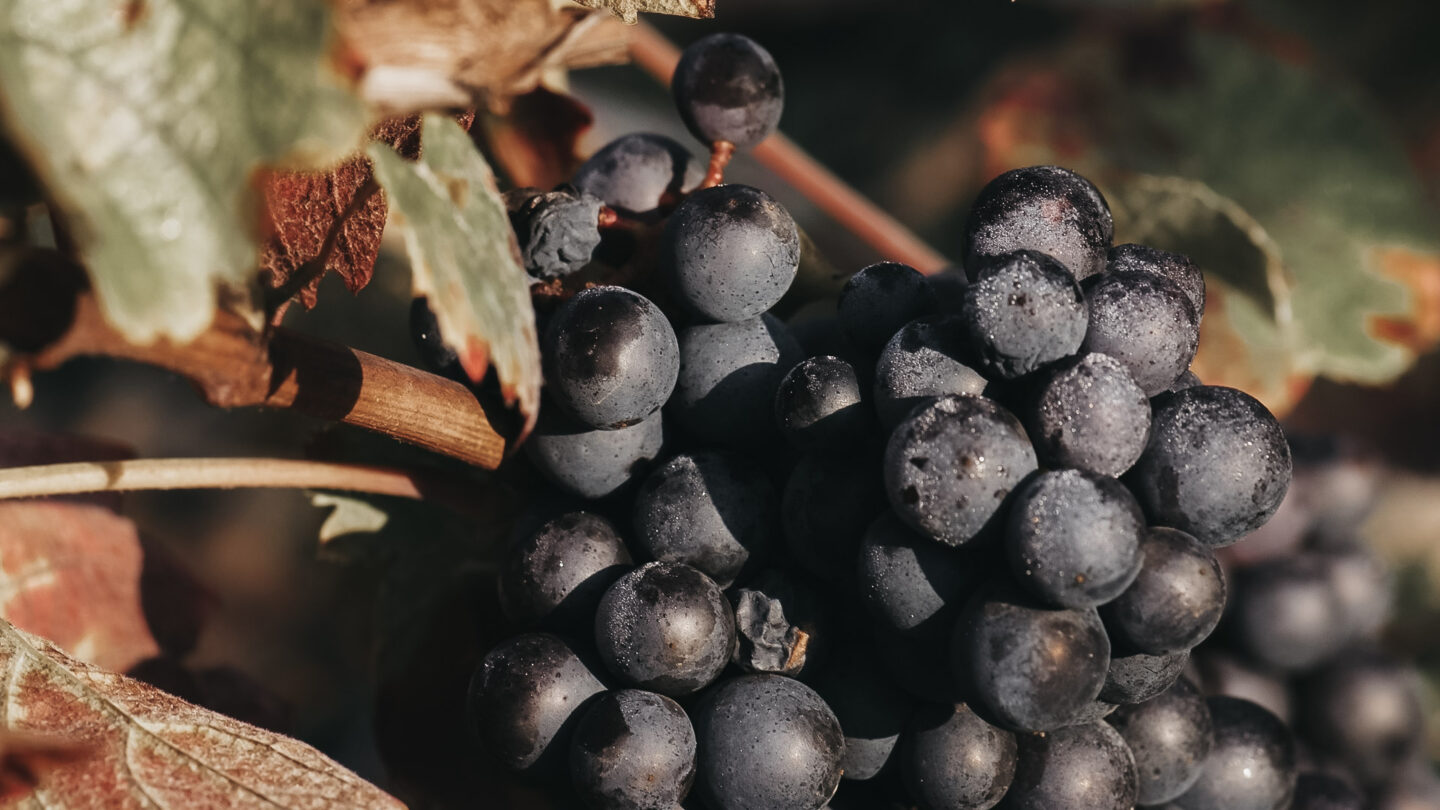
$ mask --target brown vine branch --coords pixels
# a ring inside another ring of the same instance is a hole
[[[898,221],[880,209],[823,166],[792,141],[778,131],[753,148],[755,158],[835,220],[886,257],[906,263],[925,273],[938,272],[952,263]],[[643,22],[633,27],[630,54],[636,64],[659,81],[668,85],[680,56],[680,50],[655,28]]]

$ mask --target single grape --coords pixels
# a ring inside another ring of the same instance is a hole
[[[1287,723],[1293,715],[1291,685],[1280,674],[1256,667],[1253,663],[1229,652],[1209,645],[1202,645],[1191,658],[1206,694],[1231,696],[1254,702]]]
[[[784,90],[780,72],[772,56],[752,39],[739,34],[717,33],[699,39],[685,49],[672,77],[672,90],[676,106],[687,128],[703,143],[728,142],[741,149],[753,147],[776,129],[783,108]]]
[[[774,409],[776,421],[785,437],[799,449],[812,449],[838,445],[863,438],[871,423],[871,417],[863,402],[855,369],[846,361],[834,356],[822,356],[806,359],[791,369],[782,380],[777,390]]]
[[[1204,276],[1199,267],[1187,256],[1143,245],[1130,243],[1112,247],[1108,254],[1107,266],[1110,273],[1137,273],[1165,278],[1175,283],[1189,300],[1198,319],[1203,318],[1206,298]]]
[[[777,388],[788,370],[802,359],[799,348],[780,321],[767,314],[760,317],[735,323],[693,325],[681,331],[679,339],[681,354],[680,375],[670,404],[680,424],[704,442],[729,446],[757,446],[777,435],[772,409]]]
[[[844,743],[843,732],[833,712],[812,689],[793,679],[775,675],[746,675],[724,681],[708,692],[692,712],[698,743],[698,775],[695,792],[711,810],[812,810],[826,804],[840,782]]]
[[[1363,652],[1343,655],[1302,682],[1297,720],[1309,743],[1327,755],[1345,764],[1362,784],[1374,788],[1393,782],[1405,764],[1422,751],[1425,728],[1418,673],[1384,655]]]
[[[1322,559],[1309,553],[1296,556],[1276,558],[1241,569],[1236,576],[1228,630],[1239,648],[1257,662],[1276,669],[1294,671],[1311,668],[1336,654],[1349,641],[1343,633],[1345,616]]]
[[[1173,801],[1181,810],[1282,810],[1290,806],[1297,778],[1294,743],[1290,733],[1281,720],[1257,704],[1233,697],[1212,697],[1207,700],[1213,722],[1214,742],[1195,784]]]
[[[1048,603],[1063,607],[1077,608],[1094,607],[1113,599],[1128,587],[1140,570],[1140,547],[1145,520],[1132,495],[1117,480],[1077,470],[1061,470],[1036,474],[1018,488],[1010,511],[1004,540],[1011,569],[1018,581]]]
[[[1186,371],[1198,348],[1199,317],[1183,290],[1166,277],[1134,273],[1102,274],[1087,280],[1082,287],[1088,306],[1089,320],[1083,346],[1086,351],[1104,353],[1124,363],[1147,396],[1154,396],[1171,388]]]
[[[838,315],[851,346],[864,356],[874,357],[901,327],[913,320],[936,312],[936,300],[927,278],[912,267],[896,262],[881,262],[866,267],[852,275],[841,290],[837,305]]]
[[[611,524],[602,517],[584,512],[571,512],[549,520],[539,530],[507,550],[498,582],[501,605],[510,621],[523,625],[541,624],[557,629],[584,629],[606,589],[632,566],[632,560],[623,542]]]
[[[551,634],[529,633],[501,643],[488,652],[471,678],[468,711],[471,723],[486,750],[508,769],[536,773],[549,773],[562,766],[577,712],[585,701],[606,689],[596,675],[561,638]]]
[[[899,519],[924,534],[949,545],[961,545],[974,539],[998,512],[1008,492],[1037,467],[1034,451],[1020,423],[1009,412],[986,398],[951,394],[919,408],[895,428],[888,442],[883,465],[887,495]]]
[[[1062,363],[1045,377],[1033,402],[1027,424],[1033,426],[1032,434],[1041,460],[1052,467],[1071,467],[1111,476],[1119,476],[1132,466],[1144,451],[1150,431],[1151,409],[1149,400],[1124,364],[1108,355],[1092,352]]]
[[[983,577],[983,569],[974,555],[961,550],[946,547],[915,533],[888,511],[870,525],[860,545],[857,580],[861,599],[885,631],[914,637],[924,632],[927,626],[949,628]]]
[[[1166,691],[1181,677],[1188,663],[1189,651],[1183,650],[1169,655],[1155,656],[1139,653],[1129,653],[1113,652],[1105,683],[1098,698],[1102,701],[1118,705],[1130,705],[1145,702]]]
[[[901,753],[902,773],[908,795],[924,810],[987,810],[997,805],[1011,786],[1016,771],[1017,747],[1015,735],[987,723],[964,703],[926,706],[917,711],[906,732]]]
[[[1146,450],[1126,478],[1153,523],[1182,530],[1213,547],[1229,545],[1265,522],[1277,509],[1289,485],[1292,467],[1288,445],[1276,418],[1259,402],[1239,390],[1216,386],[1198,386],[1155,399],[1151,434]]]
[[[678,340],[665,315],[645,297],[621,287],[603,286],[583,290],[561,306],[548,323],[542,347],[547,388],[552,399],[580,421],[594,428],[612,429],[632,425],[658,411],[675,387],[680,362]]]
[[[653,133],[631,133],[615,139],[596,152],[578,168],[571,183],[582,192],[598,198],[608,207],[629,217],[648,222],[659,220],[664,205],[677,200],[697,187],[705,175],[705,165],[696,159],[687,148],[667,136]]]
[[[698,570],[680,563],[650,562],[619,578],[603,596],[595,617],[595,641],[605,667],[629,684],[676,697],[692,693],[713,682],[730,658],[736,634],[733,612],[718,586]]]
[[[1134,755],[1138,777],[1137,804],[1156,805],[1170,801],[1189,789],[1200,776],[1201,768],[1214,742],[1212,720],[1204,698],[1188,680],[1181,678],[1168,690],[1146,702],[1119,707],[1107,720],[1120,734]]]
[[[1006,796],[1006,809],[1018,810],[1131,810],[1136,800],[1138,781],[1135,759],[1121,735],[1107,723],[1098,722],[1058,729],[1042,735],[1022,735],[1018,741],[1018,754],[1014,780]]]
[[[525,450],[533,466],[542,474],[568,492],[584,498],[597,499],[615,493],[636,477],[643,474],[662,451],[665,441],[665,430],[662,415],[658,413],[634,425],[616,430],[598,430],[579,423],[555,407],[542,407],[542,414],[535,431],[525,443]]]
[[[974,202],[966,224],[966,256],[964,265],[972,281],[977,277],[977,271],[989,260],[1017,250],[1031,250],[1046,254],[1062,263],[1078,281],[1103,271],[1113,236],[1113,218],[1104,198],[1088,180],[1069,170],[1053,166],[1034,166],[1005,172],[989,182]]]
[[[1363,810],[1366,806],[1362,796],[1344,781],[1334,776],[1318,773],[1301,773],[1298,779],[1294,798],[1290,806],[1290,810]]]
[[[1342,627],[1337,633],[1349,640],[1356,641],[1376,635],[1388,619],[1394,598],[1394,577],[1383,561],[1369,548],[1361,546],[1351,548],[1310,552],[1321,562],[1343,618]]]
[[[1141,545],[1142,564],[1138,576],[1121,595],[1100,610],[1112,637],[1139,651],[1155,655],[1162,655],[1192,648],[1208,637],[1220,620],[1226,604],[1227,585],[1220,564],[1211,550],[1189,535],[1173,529],[1150,527]]]
[[[720,322],[734,322],[754,318],[774,306],[789,288],[797,272],[800,253],[799,231],[789,213],[765,192],[745,185],[729,184],[700,190],[691,195],[669,216],[658,247],[658,262],[668,276],[674,297],[703,319]]]
[[[918,406],[937,397],[953,394],[981,395],[989,382],[968,363],[964,327],[957,316],[938,316],[913,321],[903,326],[884,346],[875,369],[874,392],[875,407],[882,423],[888,429],[892,429]]]
[[[887,506],[881,474],[873,453],[858,448],[809,453],[802,457],[791,472],[783,495],[782,514],[785,536],[792,556],[802,569],[826,582],[841,584],[853,581],[855,559],[866,528]]]
[[[599,218],[602,202],[597,197],[564,186],[553,191],[544,192],[531,188],[516,189],[504,195],[510,221],[519,246],[523,265],[532,278],[544,281],[568,275],[584,267],[600,243]]]
[[[1053,258],[1034,251],[1015,251],[992,259],[975,273],[973,282],[966,288],[959,316],[977,368],[989,377],[1009,380],[1017,378],[1078,352],[1086,336],[1089,320],[1084,294],[1068,270]]]
[[[872,658],[852,652],[822,672],[815,684],[816,691],[835,713],[844,734],[843,778],[847,780],[869,780],[875,778],[891,759],[914,707],[914,700],[890,681],[877,667]]]
[[[1048,609],[1002,585],[972,601],[956,624],[951,650],[951,670],[976,698],[978,710],[1010,729],[1025,731],[1046,731],[1066,725],[1101,694],[1110,660],[1110,644],[1096,610]]]
[[[696,740],[693,727],[683,708],[672,699],[651,692],[627,689],[604,693],[588,706],[573,733],[570,751],[570,772],[572,785],[585,805],[596,810],[673,810],[689,793],[695,776]]]
[[[656,469],[642,483],[635,496],[633,519],[636,548],[649,559],[683,563],[698,569],[726,589],[747,566],[754,567],[769,553],[778,535],[778,499],[767,477],[742,457],[713,452],[676,455]]]

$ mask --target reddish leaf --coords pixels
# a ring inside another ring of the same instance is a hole
[[[93,753],[90,745],[68,738],[4,730],[0,730],[0,802],[10,802],[27,796],[50,771],[62,765],[82,760]]]
[[[1440,257],[1397,248],[1378,248],[1372,251],[1373,262],[1381,274],[1403,284],[1410,291],[1410,310],[1404,317],[1379,317],[1372,320],[1372,328],[1377,337],[1406,346],[1418,353],[1428,352],[1440,342]]]
[[[2,709],[6,729],[54,735],[92,745],[92,755],[41,774],[32,798],[42,807],[99,808],[139,806],[212,807],[401,808],[400,803],[305,744],[192,705],[140,682],[75,660],[51,644],[0,621],[0,660],[9,686]]]
[[[474,134],[483,136],[489,150],[514,186],[548,189],[569,180],[583,159],[579,153],[579,140],[593,124],[593,116],[589,109],[573,96],[554,92],[544,87],[539,87],[514,99],[507,115],[486,115],[484,128],[477,128]]]

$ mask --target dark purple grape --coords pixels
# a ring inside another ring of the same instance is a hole
[[[1344,781],[1334,776],[1318,773],[1302,773],[1298,778],[1295,795],[1289,810],[1363,810],[1366,806],[1362,796]]]
[[[1142,703],[1120,707],[1106,719],[1121,735],[1134,755],[1138,777],[1137,804],[1156,805],[1170,801],[1189,789],[1199,777],[1202,765],[1213,744],[1213,728],[1209,710],[1203,697],[1189,681],[1182,678],[1163,694]]]
[[[623,287],[603,286],[583,290],[560,307],[550,319],[542,345],[547,391],[552,399],[580,421],[594,428],[612,429],[632,425],[658,411],[675,387],[680,362],[678,340],[665,315],[648,299]]]
[[[792,557],[807,572],[830,583],[849,583],[853,578],[859,545],[867,527],[887,506],[882,479],[874,454],[860,449],[837,449],[804,455],[791,472],[783,497],[782,514],[785,535]]]
[[[1283,810],[1290,806],[1297,780],[1295,748],[1291,734],[1281,720],[1257,704],[1233,697],[1212,697],[1207,700],[1213,722],[1214,742],[1196,782],[1173,803],[1183,810]]]
[[[855,369],[846,361],[834,356],[821,356],[808,358],[792,368],[782,380],[777,390],[774,409],[776,421],[785,437],[799,449],[816,449],[862,439],[871,425],[871,417],[863,402]]]
[[[972,283],[966,288],[959,316],[977,369],[990,377],[1008,380],[1017,378],[1076,353],[1086,337],[1088,318],[1086,300],[1073,276],[1060,262],[1040,252],[1019,251],[994,258],[976,272]]]
[[[1292,716],[1291,685],[1279,674],[1258,668],[1252,663],[1224,650],[1204,644],[1191,659],[1205,693],[1240,698],[1256,703],[1287,723]]]
[[[519,625],[541,624],[558,629],[584,631],[606,589],[632,566],[632,560],[622,540],[608,521],[596,515],[573,511],[550,520],[523,541],[507,550],[499,580],[500,601],[508,618]]]
[[[730,659],[736,634],[732,609],[715,583],[696,569],[679,563],[654,562],[645,564],[614,582],[601,601],[595,617],[595,639],[601,660],[609,670],[629,684],[671,696],[691,694],[712,682]]]
[[[972,281],[981,266],[991,259],[1018,250],[1033,250],[1048,255],[1062,263],[1078,281],[1105,270],[1106,255],[1113,239],[1113,219],[1105,200],[1092,183],[1074,172],[1056,166],[1033,166],[1008,171],[991,180],[982,190],[972,206],[966,226],[966,253],[964,265]]]
[[[1381,787],[1392,781],[1409,761],[1423,750],[1424,717],[1418,672],[1387,657],[1374,653],[1358,652],[1344,655],[1303,681],[1297,706],[1298,724],[1313,747],[1344,764],[1364,786]]]
[[[1165,278],[1177,285],[1189,300],[1198,319],[1203,318],[1206,298],[1204,275],[1198,266],[1187,256],[1143,245],[1130,243],[1116,246],[1109,250],[1107,266],[1110,273],[1136,273]]]
[[[840,782],[845,737],[833,712],[813,690],[798,681],[778,675],[745,675],[722,682],[704,696],[692,712],[698,741],[698,777],[695,791],[711,810],[812,810],[826,804]]]
[[[703,189],[689,196],[669,217],[658,247],[658,262],[669,278],[673,295],[703,319],[720,322],[742,321],[756,317],[777,303],[789,288],[795,276],[800,256],[799,231],[787,211],[765,192],[745,185],[729,184]]]
[[[778,437],[773,415],[775,393],[786,372],[802,359],[800,350],[781,322],[769,315],[735,323],[693,325],[680,332],[681,363],[679,377],[670,406],[681,425],[704,442],[729,446],[753,446]]]
[[[995,516],[1009,491],[1037,467],[1032,447],[1018,419],[989,399],[965,395],[945,396],[917,409],[894,429],[887,446],[883,466],[888,499],[900,520],[926,535],[953,547],[971,541]]]
[[[936,300],[927,278],[910,266],[896,262],[881,262],[866,267],[852,275],[841,291],[837,304],[838,316],[851,346],[864,356],[874,357],[901,327],[911,321],[936,312]]]
[[[823,672],[833,648],[840,640],[833,625],[829,601],[805,580],[777,569],[769,569],[748,580],[745,584],[731,589],[729,596],[736,613],[737,643],[731,662],[748,673],[774,673],[807,679],[817,671]]]
[[[1153,523],[1182,530],[1213,547],[1227,546],[1264,523],[1276,511],[1290,483],[1292,465],[1288,445],[1276,419],[1259,401],[1236,389],[1214,386],[1198,386],[1156,398],[1149,444],[1126,479]]]
[[[545,192],[530,188],[515,189],[505,195],[510,222],[516,237],[524,267],[531,278],[544,281],[572,274],[587,265],[600,242],[599,219],[602,201],[597,197],[563,186],[553,191]]]
[[[1189,661],[1189,650],[1183,650],[1169,655],[1155,656],[1139,653],[1125,653],[1113,652],[1105,683],[1099,695],[1100,701],[1120,705],[1130,705],[1145,702],[1164,692],[1180,679]]]
[[[658,413],[634,425],[616,430],[598,430],[579,423],[555,407],[542,407],[542,414],[536,429],[524,445],[529,460],[540,473],[568,492],[589,499],[602,498],[618,491],[633,479],[643,474],[661,454],[665,443],[665,430],[662,415]]]
[[[470,681],[468,711],[472,727],[477,732],[484,748],[509,770],[550,773],[563,766],[571,729],[583,703],[606,689],[595,674],[560,637],[542,633],[519,635],[492,648],[482,661]]]
[[[1029,419],[1038,454],[1044,463],[1054,467],[1071,467],[1111,476],[1119,476],[1133,465],[1145,448],[1150,431],[1151,411],[1149,400],[1124,364],[1106,355],[1092,352],[1062,363],[1046,376],[1033,403]]]
[[[943,546],[915,533],[888,511],[870,525],[860,545],[857,581],[861,599],[885,632],[917,637],[930,627],[945,628],[951,626],[985,573],[975,556],[964,551]]]
[[[1168,390],[1187,369],[1198,348],[1199,318],[1184,291],[1175,283],[1164,277],[1133,273],[1096,275],[1082,285],[1088,303],[1089,323],[1083,346],[1086,351],[1107,354],[1125,364],[1140,387],[1151,397]]]
[[[741,149],[753,147],[776,129],[783,108],[784,90],[780,72],[772,56],[752,39],[738,34],[716,33],[697,40],[685,49],[672,77],[672,90],[676,106],[687,128],[703,143],[728,142]]]
[[[645,558],[688,564],[710,577],[722,588],[729,587],[747,566],[752,568],[766,557],[777,539],[779,525],[778,500],[772,484],[763,473],[741,457],[723,453],[705,452],[675,456],[652,472],[636,492],[633,516],[636,548]]]
[[[1190,649],[1208,637],[1220,620],[1226,604],[1226,581],[1218,561],[1210,549],[1183,532],[1159,527],[1148,528],[1141,546],[1142,564],[1138,576],[1121,595],[1100,610],[1111,636],[1140,652],[1159,655]]]
[[[1036,474],[1018,488],[1010,511],[1004,540],[1012,572],[1018,581],[1048,603],[1063,607],[1078,608],[1094,607],[1113,599],[1128,587],[1140,570],[1140,545],[1144,529],[1144,518],[1132,495],[1117,480],[1077,470],[1062,470]]]
[[[884,346],[875,369],[874,392],[875,408],[886,429],[893,428],[916,407],[937,397],[953,394],[982,395],[989,381],[967,364],[964,328],[957,316],[938,316],[913,321],[903,326]]]
[[[977,710],[1008,728],[1025,731],[1047,731],[1069,724],[1098,697],[1105,682],[1110,658],[1110,645],[1096,610],[1047,609],[1001,586],[971,602],[957,623],[951,650],[951,669],[975,696]]]
[[[651,133],[632,133],[617,138],[596,152],[579,167],[571,183],[581,191],[598,198],[607,206],[627,216],[645,221],[657,220],[664,204],[678,199],[698,186],[705,174],[705,164],[695,159],[687,148],[667,136]]]
[[[1022,735],[1018,741],[1018,754],[1014,780],[1006,796],[1005,807],[1009,810],[1132,810],[1136,799],[1138,781],[1134,757],[1120,734],[1107,723],[1098,722],[1058,729],[1042,735]]]
[[[1295,671],[1311,668],[1336,654],[1349,640],[1344,633],[1345,615],[1322,559],[1311,553],[1296,556],[1275,558],[1242,569],[1236,574],[1228,631],[1240,649],[1257,662],[1278,670]]]
[[[590,704],[574,730],[570,750],[571,783],[586,806],[598,810],[673,810],[689,793],[695,776],[696,742],[694,730],[683,708],[670,698],[650,692],[626,689],[604,693]]]
[[[1010,787],[1016,770],[1017,746],[1015,735],[984,722],[966,704],[927,705],[917,711],[906,732],[901,753],[902,774],[908,794],[922,810],[987,810],[997,805]]]
[[[822,672],[814,688],[835,713],[844,734],[845,750],[842,762],[844,780],[870,780],[877,776],[892,758],[901,734],[910,718],[914,704],[913,699],[897,687],[877,669],[872,658],[852,652]]]

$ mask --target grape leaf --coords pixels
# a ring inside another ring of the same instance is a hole
[[[401,808],[400,803],[307,745],[190,704],[140,682],[73,659],[52,644],[0,620],[0,661],[8,686],[0,711],[5,729],[53,735],[95,747],[93,756],[50,770],[29,798],[29,806],[74,808],[132,806],[193,807]]]
[[[376,178],[389,197],[393,223],[402,229],[411,264],[415,294],[429,298],[446,343],[455,348],[469,377],[478,383],[492,361],[507,400],[518,401],[529,431],[538,412],[541,374],[535,318],[529,295],[529,278],[521,266],[506,211],[495,185],[493,172],[460,126],[444,116],[425,115],[422,125],[423,153],[419,162],[411,164],[387,146],[372,143],[368,152],[374,164]]]
[[[607,9],[628,23],[636,23],[639,12],[674,15],[704,19],[714,18],[715,12],[715,0],[574,0],[581,5],[597,9]]]
[[[183,342],[200,334],[213,320],[217,285],[249,288],[255,271],[253,175],[266,164],[311,165],[333,161],[357,147],[365,129],[365,110],[330,64],[331,33],[329,9],[319,1],[219,3],[196,0],[150,0],[118,5],[110,0],[13,0],[0,7],[0,117],[58,204],[87,265],[107,319],[133,341],[145,344],[165,335]]]
[[[515,98],[505,115],[487,114],[482,116],[483,127],[477,127],[476,133],[483,136],[488,153],[492,156],[501,172],[513,186],[548,189],[569,181],[583,161],[579,151],[579,140],[593,124],[593,113],[573,95],[555,92],[542,86]]]

